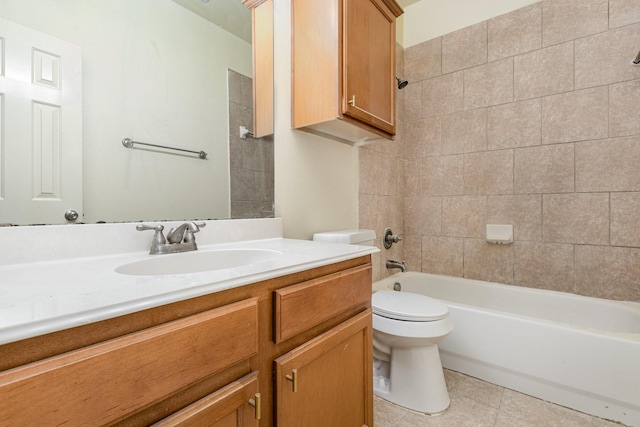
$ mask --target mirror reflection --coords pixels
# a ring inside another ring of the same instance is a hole
[[[0,223],[21,224],[68,223],[63,214],[72,209],[79,213],[78,223],[104,222],[263,217],[273,217],[273,139],[240,138],[240,126],[252,129],[252,57],[250,36],[251,14],[238,0],[201,1],[193,0],[0,0],[0,51],[3,67],[0,73],[0,125],[4,136],[0,153]],[[190,153],[143,146],[123,147],[123,138],[154,144],[208,153],[206,161]]]

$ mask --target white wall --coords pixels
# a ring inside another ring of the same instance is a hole
[[[196,218],[227,218],[229,214],[228,101],[227,90],[227,69],[231,68],[246,75],[252,76],[251,45],[212,24],[169,0],[0,0],[0,12],[3,17],[81,46],[83,53],[83,167],[85,222],[106,221],[125,221]],[[207,162],[188,156],[160,154],[154,152],[124,149],[120,141],[125,137],[145,142],[206,151],[209,155]]]
[[[422,0],[405,8],[405,12],[403,16],[402,34],[398,39],[402,46],[406,48],[465,27],[540,1],[541,0]]]
[[[283,218],[285,237],[307,239],[311,238],[314,232],[355,228],[358,222],[358,148],[291,129],[291,115],[290,6],[289,2],[277,0],[274,2],[275,86],[275,197],[276,215]]]

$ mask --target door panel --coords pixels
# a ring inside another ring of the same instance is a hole
[[[82,216],[82,60],[80,47],[6,20],[0,20],[0,63],[5,64],[0,77],[0,218],[0,223],[25,224],[66,223],[64,216],[65,210],[74,209]]]
[[[395,17],[380,0],[345,0],[343,28],[344,34],[343,59],[344,75],[343,110],[344,114],[361,120],[392,134],[395,132]]]

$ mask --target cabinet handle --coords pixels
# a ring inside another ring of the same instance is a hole
[[[352,95],[352,97],[348,102],[348,104],[354,107],[355,107],[355,95]]]
[[[291,375],[286,375],[285,378],[290,381],[292,382],[292,390],[294,393],[297,392],[298,387],[297,380],[298,374],[297,369],[292,369],[292,371]]]
[[[248,404],[253,407],[255,408],[255,419],[260,421],[261,417],[261,394],[257,392],[254,396],[254,399],[249,399]]]

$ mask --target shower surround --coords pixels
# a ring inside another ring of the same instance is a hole
[[[384,142],[360,148],[360,228],[375,228],[379,236],[389,224],[405,238],[391,258],[407,260],[408,269],[573,293],[609,299],[640,301],[640,70],[629,65],[640,49],[640,2],[633,0],[546,0],[404,49],[399,47],[397,72],[411,83],[397,94],[399,133],[395,142]],[[514,225],[513,245],[491,245],[484,241],[484,226],[489,223]],[[382,263],[378,263],[374,279],[387,275]],[[383,250],[381,261],[392,256]]]

